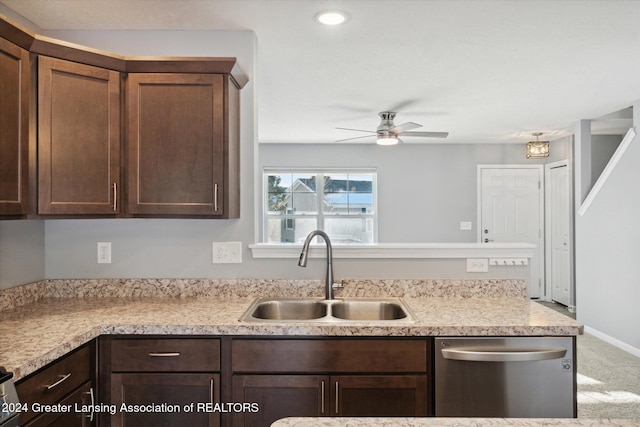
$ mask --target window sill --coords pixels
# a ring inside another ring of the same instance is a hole
[[[525,243],[389,243],[365,245],[361,244],[333,245],[333,258],[371,259],[431,259],[496,258],[531,258],[537,245]],[[298,258],[302,248],[302,244],[271,244],[258,243],[249,246],[254,258]],[[325,245],[311,245],[309,256],[313,258],[323,258],[326,253]]]

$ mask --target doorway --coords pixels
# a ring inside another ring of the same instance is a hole
[[[545,189],[546,199],[545,208],[547,256],[546,261],[546,271],[548,299],[567,306],[570,312],[574,312],[573,293],[572,228],[572,215],[571,174],[568,160],[564,160],[545,165]]]
[[[543,165],[478,165],[478,216],[479,232],[478,241],[483,243],[500,242],[510,242],[529,243],[537,245],[530,263],[530,280],[528,288],[528,297],[533,298],[541,298],[545,297],[544,268],[545,261],[544,254],[544,228]]]

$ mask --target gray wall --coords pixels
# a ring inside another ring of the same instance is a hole
[[[44,221],[16,220],[14,221],[0,221],[0,290],[19,285],[38,281],[45,278],[45,261],[44,242],[45,238]]]
[[[526,160],[524,153],[524,144],[439,144],[403,144],[395,146],[378,146],[374,144],[313,144],[260,144],[259,149],[259,172],[266,167],[376,167],[378,176],[379,243],[461,242],[475,242],[477,237],[476,222],[477,164],[527,164],[544,162],[540,160]],[[554,144],[554,157],[543,161],[550,162],[566,153],[567,139]],[[473,231],[460,231],[460,221],[470,221],[473,225]]]
[[[253,205],[253,186],[254,172],[245,168],[242,177],[243,202],[241,219],[224,221],[210,220],[133,219],[129,220],[47,220],[46,227],[47,278],[126,277],[226,277],[317,278],[323,275],[321,262],[312,261],[307,269],[298,268],[293,259],[253,259],[247,245],[254,243],[254,222],[258,218]],[[303,166],[307,167],[374,166],[378,168],[380,221],[379,228],[380,242],[475,242],[475,231],[459,231],[459,220],[472,221],[475,227],[476,211],[476,164],[481,163],[524,163],[522,145],[410,145],[391,147],[352,145],[346,146],[275,144],[263,144],[258,147],[258,171],[264,166]],[[464,261],[418,260],[335,260],[337,278],[372,277],[467,277]],[[211,245],[212,241],[241,241],[244,247],[242,264],[211,264]],[[96,264],[96,245],[98,241],[112,241],[113,264]],[[507,271],[491,271],[490,277],[509,277]]]
[[[167,31],[66,31],[49,32],[45,35],[126,55],[235,56],[252,80],[242,91],[241,167],[242,171],[242,210],[240,220],[107,219],[85,220],[46,220],[33,232],[41,237],[26,244],[31,252],[43,253],[44,261],[37,278],[214,277],[318,278],[323,275],[322,262],[312,260],[306,269],[298,268],[294,259],[253,259],[247,246],[255,242],[256,226],[259,222],[254,204],[254,188],[259,188],[261,166],[333,167],[338,166],[376,166],[379,174],[380,213],[379,238],[380,242],[474,242],[476,231],[459,231],[459,221],[472,221],[475,230],[476,210],[476,164],[481,163],[544,163],[568,157],[567,141],[553,142],[550,159],[532,161],[524,159],[524,145],[487,144],[483,145],[411,144],[389,147],[370,145],[339,145],[256,144],[258,68],[256,56],[257,42],[252,32]],[[375,277],[467,277],[463,260],[336,260],[335,269],[337,278]],[[16,243],[22,238],[18,221],[4,223],[0,264],[4,271],[11,270],[12,279],[7,286],[30,282],[32,276],[24,265],[7,265],[15,255]],[[243,248],[243,264],[212,264],[211,243],[215,241],[242,241]],[[112,264],[96,264],[97,241],[112,241]],[[505,271],[490,271],[489,277],[509,277]]]
[[[640,182],[640,138],[636,137],[584,216],[576,215],[576,290],[577,320],[597,331],[635,348],[636,354],[640,355],[640,335],[637,327],[640,323],[640,312],[637,307],[640,300],[640,230],[637,223],[640,210],[640,192],[637,187]]]
[[[591,184],[593,185],[600,175],[608,163],[614,153],[620,144],[624,135],[592,135],[591,164],[592,181]]]

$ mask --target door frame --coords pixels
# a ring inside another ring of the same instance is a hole
[[[569,274],[569,302],[568,311],[575,314],[575,273],[574,230],[574,217],[575,207],[573,195],[573,172],[571,162],[567,159],[562,160],[550,163],[544,165],[545,177],[545,187],[550,181],[550,173],[551,169],[559,167],[566,166],[569,179],[568,191],[569,199],[569,257],[570,261]],[[552,265],[551,260],[551,227],[545,227],[545,249],[546,253],[545,260],[545,272],[546,278],[550,278]],[[550,199],[550,193],[545,191],[545,224],[551,224]],[[551,289],[545,289],[545,301],[552,301],[552,294]],[[544,283],[550,283],[546,279]]]
[[[477,209],[477,242],[482,244],[482,171],[485,169],[534,169],[538,171],[539,181],[539,230],[541,230],[540,241],[542,242],[537,246],[539,266],[538,277],[539,295],[538,300],[547,300],[545,270],[546,272],[546,261],[545,252],[546,240],[545,217],[545,207],[544,164],[477,164]],[[530,287],[534,286],[534,274],[530,271],[529,284]]]

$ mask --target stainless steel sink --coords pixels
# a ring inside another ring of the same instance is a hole
[[[333,303],[331,307],[332,315],[338,319],[351,320],[399,320],[408,318],[408,313],[398,301],[378,300],[350,300]]]
[[[327,305],[318,300],[286,299],[280,299],[278,300],[268,300],[259,302],[251,311],[251,316],[257,319],[268,320],[308,320],[321,318],[327,315]]]
[[[332,323],[351,322],[384,322],[415,321],[413,314],[402,300],[397,298],[348,298],[328,300],[317,298],[260,298],[253,302],[239,320],[245,322],[291,322]]]

